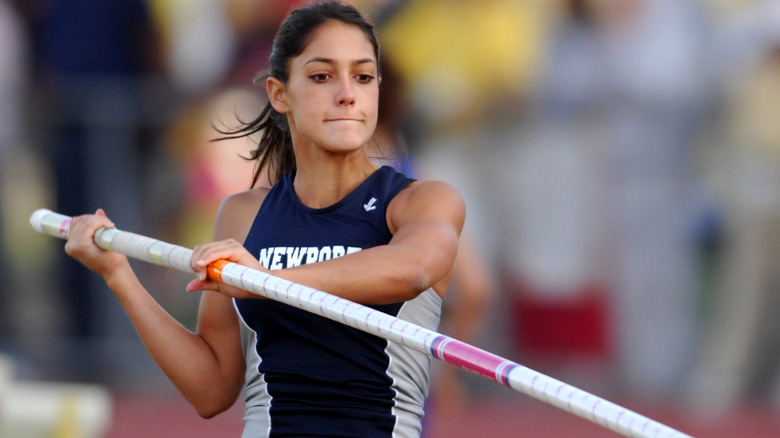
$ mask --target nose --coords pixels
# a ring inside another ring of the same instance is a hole
[[[351,82],[351,78],[345,78],[339,82],[339,88],[338,93],[336,97],[337,104],[340,106],[353,106],[355,103],[355,96],[353,88]]]

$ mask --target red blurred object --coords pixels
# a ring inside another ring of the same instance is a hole
[[[597,359],[605,359],[611,351],[608,295],[605,288],[600,286],[590,286],[574,293],[563,296],[548,294],[533,290],[525,285],[516,285],[512,288],[514,298],[512,304],[512,326],[517,348],[525,353],[541,355],[585,356]]]

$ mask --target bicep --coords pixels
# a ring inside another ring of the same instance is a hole
[[[465,217],[465,207],[462,197],[450,186],[441,182],[426,182],[406,189],[388,209],[388,223],[394,235],[389,244],[405,247],[414,253],[426,269],[431,271],[432,277],[442,277],[451,270],[457,252],[459,239]]]
[[[429,181],[406,189],[393,201],[388,209],[388,225],[394,236],[394,243],[400,243],[405,240],[419,240],[423,242],[433,240],[432,244],[441,243],[447,246],[452,244],[456,245],[465,220],[465,205],[462,198],[452,187],[445,183],[436,181]]]

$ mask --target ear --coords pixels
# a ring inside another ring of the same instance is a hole
[[[282,114],[289,112],[289,106],[287,105],[285,93],[285,86],[279,79],[269,76],[266,80],[266,86],[268,98],[270,103],[276,111]]]

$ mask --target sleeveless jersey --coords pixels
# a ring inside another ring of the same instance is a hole
[[[400,438],[420,437],[424,402],[428,388],[429,356],[317,315],[268,299],[235,299],[235,305],[240,318],[243,347],[247,365],[245,395],[244,438],[311,437]],[[244,245],[268,269],[279,269],[326,260],[388,243],[392,236],[386,224],[386,209],[390,201],[413,180],[386,165],[377,170],[353,191],[337,203],[322,209],[310,209],[298,200],[293,187],[294,173],[287,174],[272,187],[259,210]],[[442,300],[431,288],[411,301],[370,307],[433,330],[438,327]]]

